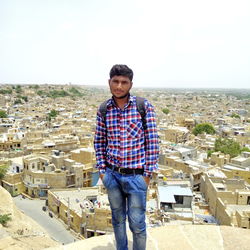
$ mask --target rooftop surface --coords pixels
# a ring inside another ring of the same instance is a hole
[[[96,197],[98,202],[100,202],[102,208],[109,208],[109,206],[107,206],[108,200],[107,195],[105,194],[100,195],[98,189],[99,188],[83,188],[85,189],[67,190],[57,191],[53,191],[53,192],[57,197],[58,200],[66,205],[67,205],[69,201],[70,206],[69,204],[70,209],[75,210],[77,214],[81,215],[82,211],[82,207],[84,208],[85,206],[89,207],[89,203],[88,205],[85,201],[87,197]]]
[[[176,203],[174,196],[174,195],[185,196],[193,196],[191,189],[187,187],[176,186],[172,185],[174,186],[159,186],[158,188],[159,194],[159,198],[160,202],[175,203]]]

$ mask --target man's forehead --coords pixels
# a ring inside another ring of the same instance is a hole
[[[128,76],[116,75],[111,78],[112,79],[122,80],[126,80],[130,81],[129,77]]]

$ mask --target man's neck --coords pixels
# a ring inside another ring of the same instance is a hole
[[[124,109],[124,106],[128,103],[129,99],[129,94],[123,98],[117,98],[113,96],[113,98],[116,104],[120,109]]]

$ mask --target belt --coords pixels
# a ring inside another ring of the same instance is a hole
[[[142,175],[144,173],[144,169],[142,168],[133,169],[129,168],[123,168],[115,166],[108,164],[107,163],[107,167],[114,171],[118,172],[118,173],[126,175],[126,174],[131,175],[140,175],[138,174]]]

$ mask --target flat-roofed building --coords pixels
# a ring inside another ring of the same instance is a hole
[[[72,228],[75,232],[80,233],[83,237],[88,238],[94,236],[102,235],[113,232],[113,228],[111,222],[111,212],[107,195],[100,192],[100,187],[93,187],[91,188],[86,188],[66,190],[50,190],[48,193],[48,206],[51,211],[64,221],[68,228]]]
[[[224,178],[212,177],[206,174],[202,178],[202,190],[209,205],[210,210],[213,216],[218,220],[220,224],[225,225],[236,226],[246,228],[250,228],[250,223],[249,225],[250,217],[250,190],[245,181],[241,179],[230,179]]]
[[[83,172],[84,164],[78,163],[71,159],[66,158],[64,154],[61,155],[52,155],[52,157],[48,156],[40,155],[28,155],[23,158],[24,163],[23,180],[25,187],[25,192],[32,197],[46,197],[49,188],[58,188],[83,187]]]
[[[160,186],[158,186],[157,194],[157,198],[158,206],[162,214],[173,219],[182,219],[191,221],[193,220],[192,203],[193,195],[192,191],[190,187],[184,187],[179,185],[175,183],[174,185]]]
[[[237,166],[230,164],[225,164],[221,169],[227,177],[228,178],[232,178],[239,179],[239,178],[243,179],[248,183],[250,184],[250,167],[245,168],[243,167]]]
[[[242,152],[242,154],[238,156],[231,159],[231,163],[237,166],[246,167],[250,168],[250,152]]]

